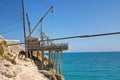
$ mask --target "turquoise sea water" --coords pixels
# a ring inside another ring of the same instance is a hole
[[[65,78],[65,80],[120,80],[120,52],[82,52],[84,53],[80,52],[71,52],[67,53],[63,53],[63,74]]]

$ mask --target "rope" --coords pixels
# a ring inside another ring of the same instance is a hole
[[[9,44],[6,46],[12,46],[22,44],[26,44],[24,43],[16,43],[14,44]]]
[[[10,32],[18,31],[18,28],[15,28],[17,29],[7,31],[5,32],[1,32],[0,35],[3,34],[12,33]]]

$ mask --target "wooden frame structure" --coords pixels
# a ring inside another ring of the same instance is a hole
[[[42,53],[42,57],[44,57],[44,52],[47,51],[48,51],[49,55],[48,53],[49,59],[49,60],[53,62],[54,67],[53,68],[56,72],[57,73],[63,74],[62,73],[62,53],[63,51],[68,49],[68,44],[67,43],[55,44],[54,42],[47,40],[49,41],[41,41],[39,38],[35,37],[27,37],[26,40],[27,56],[27,57],[32,58],[32,52],[35,51],[40,51]],[[45,34],[41,36],[43,37],[43,40],[49,39],[48,38]],[[44,67],[44,58],[42,58],[42,65],[41,69],[45,68]]]
[[[40,50],[42,54],[42,67],[41,69],[45,68],[44,67],[44,51],[48,51],[49,53],[49,60],[53,61],[54,63],[54,69],[57,71],[55,72],[62,73],[62,51],[66,50],[68,49],[68,45],[67,43],[63,43],[59,44],[60,45],[54,43],[53,41],[56,40],[70,39],[75,38],[87,38],[100,36],[104,36],[111,35],[120,34],[120,32],[114,32],[110,33],[98,34],[89,35],[75,36],[61,38],[49,39],[42,31],[42,25],[41,28],[40,34],[41,33],[40,39],[38,38],[32,37],[32,34],[39,24],[42,23],[43,19],[46,17],[49,12],[53,12],[53,6],[50,7],[50,8],[37,23],[33,29],[31,31],[30,26],[30,22],[28,16],[28,14],[26,14],[28,25],[29,30],[29,34],[27,38],[26,35],[25,23],[24,10],[24,1],[22,0],[22,7],[23,21],[24,37],[25,46],[26,56],[32,58],[32,52],[38,50]],[[16,45],[15,43],[14,45]]]
[[[53,7],[52,5],[49,9],[37,23],[33,29],[31,31],[30,26],[30,22],[28,16],[28,14],[26,14],[27,20],[29,30],[29,34],[26,38],[26,29],[25,24],[24,5],[24,1],[22,0],[22,7],[23,21],[24,37],[25,45],[25,49],[26,55],[27,57],[32,58],[32,55],[33,51],[41,51],[42,55],[42,65],[41,69],[44,69],[44,51],[48,51],[49,53],[49,60],[54,61],[54,69],[57,71],[55,72],[62,73],[62,52],[63,50],[67,50],[68,49],[68,45],[67,43],[63,43],[59,44],[60,45],[53,43],[55,42],[50,41],[48,37],[42,32],[42,25],[41,28],[41,32],[40,30],[41,35],[40,39],[35,37],[32,37],[32,34],[39,24],[42,23],[43,19],[46,17],[49,12],[53,12]],[[47,41],[44,41],[45,40]]]

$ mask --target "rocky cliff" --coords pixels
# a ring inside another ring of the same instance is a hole
[[[45,70],[38,70],[38,68],[35,64],[33,60],[28,58],[25,58],[25,55],[22,59],[20,55],[19,57],[18,55],[21,50],[25,50],[24,49],[23,47],[19,45],[9,46],[6,44],[14,43],[18,43],[19,41],[4,40],[3,37],[0,36],[0,80],[63,80],[62,75],[50,73],[52,72]]]

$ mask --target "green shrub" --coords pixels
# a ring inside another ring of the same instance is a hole
[[[12,65],[13,64],[16,64],[16,61],[15,60],[11,60]]]
[[[16,61],[13,59],[9,59],[11,58],[7,59],[9,61],[13,64],[16,64]]]
[[[3,43],[7,48],[7,43],[4,39]]]
[[[0,56],[3,56],[4,52],[4,51],[3,47],[0,47]]]
[[[11,59],[13,58],[8,55],[4,55],[4,59],[8,60],[9,61],[13,64],[17,64],[16,63],[15,59]]]

